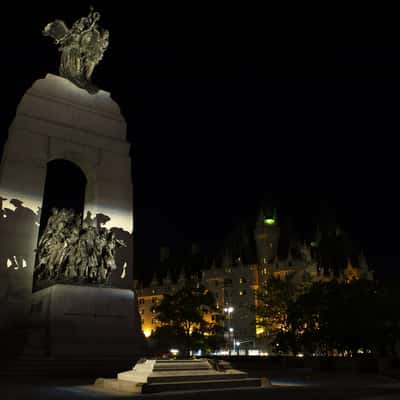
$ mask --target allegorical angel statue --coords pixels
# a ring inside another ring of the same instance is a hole
[[[78,19],[69,30],[64,21],[57,19],[46,25],[42,33],[46,36],[51,36],[61,52],[61,59],[59,69],[60,76],[66,78],[79,87],[84,89],[93,94],[100,90],[91,81],[94,68],[98,64],[107,48],[109,43],[109,32],[100,28],[97,23],[100,18],[99,12],[94,12],[93,7],[90,7],[89,16]]]

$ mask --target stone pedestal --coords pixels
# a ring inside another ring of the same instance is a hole
[[[133,393],[151,393],[183,391],[196,391],[215,389],[227,389],[249,387],[261,387],[270,386],[270,381],[266,378],[249,378],[246,372],[233,369],[228,362],[217,362],[205,359],[191,360],[147,360],[141,359],[132,370],[123,372],[118,374],[117,379],[101,379],[96,380],[95,385],[107,389]]]
[[[52,357],[91,358],[122,357],[136,359],[146,353],[145,339],[141,330],[141,323],[134,292],[125,289],[104,288],[58,284],[36,292],[32,295],[31,318],[32,326],[30,340],[25,349],[26,353],[40,354]]]

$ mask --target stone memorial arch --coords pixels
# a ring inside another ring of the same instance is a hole
[[[70,161],[62,159],[56,159],[47,163],[47,168],[43,199],[41,210],[39,232],[39,238],[43,235],[53,208],[59,209],[72,209],[77,215],[83,215],[85,202],[85,196],[87,181],[86,176],[82,170],[74,163]]]
[[[36,81],[24,95],[17,108],[15,117],[10,127],[0,169],[0,333],[9,327],[23,325],[31,311],[35,250],[37,246],[40,221],[40,214],[43,203],[48,166],[59,160],[70,163],[81,171],[86,181],[83,204],[83,214],[96,217],[98,225],[111,229],[127,245],[116,254],[117,269],[111,277],[111,287],[115,289],[133,289],[133,190],[131,173],[130,146],[126,139],[126,123],[116,102],[112,100],[109,93],[98,89],[89,80],[94,65],[102,58],[97,54],[91,65],[88,61],[90,75],[85,69],[82,79],[75,71],[74,79],[70,78],[73,72],[64,65],[60,70],[60,76],[49,74],[44,78]],[[92,35],[88,38],[96,43],[100,40],[96,35],[100,35],[96,24],[100,14],[91,12],[88,17],[79,19],[68,32],[75,33],[75,37],[85,23],[92,29]],[[50,24],[45,28],[45,33],[51,36]],[[74,182],[67,181],[67,185],[73,190]],[[110,296],[103,291],[101,297]],[[57,183],[62,189],[62,181]],[[105,51],[103,42],[101,50]]]

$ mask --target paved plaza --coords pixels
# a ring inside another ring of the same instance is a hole
[[[266,388],[254,388],[215,390],[210,390],[198,392],[176,392],[172,393],[139,395],[130,393],[122,393],[105,390],[93,386],[94,379],[90,378],[69,380],[57,379],[48,379],[37,377],[1,377],[0,382],[0,400],[13,399],[17,400],[24,399],[56,400],[93,399],[107,399],[138,398],[147,397],[153,400],[160,399],[179,399],[209,400],[225,398],[232,400],[240,399],[253,400],[273,400],[278,399],[315,400],[319,399],[326,400],[344,400],[348,399],[367,400],[400,400],[400,380],[384,376],[368,374],[314,374],[305,370],[299,371],[272,371],[266,374],[262,371],[249,371],[250,376],[262,376],[269,375],[273,386]]]

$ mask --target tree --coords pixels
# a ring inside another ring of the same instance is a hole
[[[399,302],[396,285],[359,279],[348,283],[334,280],[330,282],[317,282],[306,292],[297,298],[295,304],[291,304],[288,310],[288,315],[294,310],[300,315],[299,326],[303,327],[299,339],[299,345],[311,352],[320,352],[326,355],[338,353],[354,355],[360,352],[377,354],[394,353],[396,343],[400,337],[400,321]]]
[[[301,275],[293,273],[281,278],[270,275],[267,280],[265,287],[261,289],[258,297],[257,318],[257,326],[265,329],[265,335],[273,338],[273,344],[278,344],[281,350],[289,350],[296,355],[299,349],[298,340],[299,333],[302,329],[301,324],[301,314],[296,305],[295,299],[308,287],[310,279],[306,273]]]
[[[158,319],[161,323],[164,330],[168,328],[169,333],[174,332],[179,341],[183,342],[183,352],[187,357],[192,349],[193,350],[195,345],[198,347],[203,347],[205,341],[205,337],[213,334],[216,329],[216,323],[207,322],[205,318],[208,313],[216,310],[214,296],[202,286],[193,282],[188,282],[184,287],[173,294],[166,294],[161,303],[154,309],[158,314]],[[159,334],[156,330],[156,336]]]

